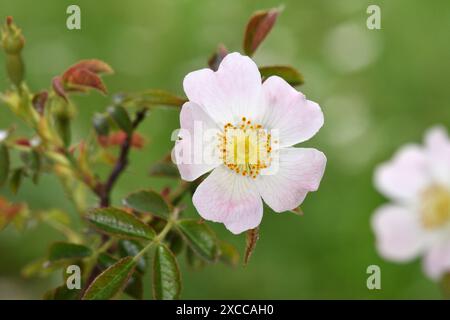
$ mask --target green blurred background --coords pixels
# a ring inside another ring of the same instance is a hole
[[[207,266],[201,271],[190,270],[181,259],[184,284],[182,297],[187,299],[242,298],[290,299],[319,298],[353,298],[376,299],[441,298],[438,286],[423,275],[419,261],[402,265],[386,262],[377,255],[369,220],[373,210],[385,200],[374,190],[372,179],[374,167],[391,156],[400,145],[410,141],[420,141],[426,128],[438,123],[450,127],[448,76],[450,72],[450,4],[447,0],[429,2],[400,0],[392,1],[331,0],[311,1],[285,0],[243,1],[183,0],[174,1],[160,0],[100,1],[0,0],[0,16],[12,15],[24,31],[27,41],[25,51],[28,84],[35,91],[48,87],[51,78],[79,59],[98,58],[107,61],[117,73],[105,79],[110,92],[133,91],[150,88],[163,88],[182,94],[182,79],[188,72],[204,67],[207,59],[218,43],[223,42],[232,52],[241,50],[242,36],[246,21],[254,10],[282,5],[286,6],[275,28],[254,57],[258,64],[292,64],[303,73],[307,83],[299,89],[321,105],[325,114],[325,126],[307,145],[323,150],[328,158],[328,165],[319,191],[308,196],[302,207],[306,215],[300,217],[289,213],[275,214],[267,208],[261,227],[261,236],[249,266],[230,268],[220,264]],[[60,273],[49,279],[24,280],[20,276],[20,269],[28,262],[44,255],[50,242],[62,237],[42,224],[20,234],[10,227],[0,233],[0,299],[40,298],[45,291],[60,282]],[[163,187],[171,182],[145,175],[151,163],[164,156],[171,147],[170,134],[178,125],[178,112],[173,110],[155,110],[138,131],[148,138],[145,150],[132,152],[131,164],[114,192],[115,203],[128,192],[141,187]],[[76,220],[76,213],[64,195],[56,178],[46,174],[38,187],[27,181],[16,197],[2,188],[1,195],[19,201],[28,201],[33,209],[64,207]],[[74,137],[83,137],[89,130],[93,112],[104,110],[111,98],[93,94],[74,97],[80,111],[74,129]],[[70,3],[81,6],[82,30],[66,30],[66,8]],[[382,289],[370,291],[366,286],[366,267],[373,264],[380,265],[382,274]],[[379,4],[382,15],[382,30],[368,30],[366,9],[369,4]],[[231,235],[223,226],[210,223],[222,238],[234,243],[243,251],[246,237]],[[14,119],[3,105],[0,111],[0,127],[9,126]],[[0,82],[2,90],[9,85],[2,68]],[[197,216],[191,204],[188,215]]]

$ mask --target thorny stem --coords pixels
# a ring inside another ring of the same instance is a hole
[[[130,150],[132,138],[132,133],[127,135],[127,136],[124,142],[121,147],[119,156],[110,174],[107,179],[104,183],[99,183],[96,187],[94,192],[97,194],[100,199],[100,207],[106,207],[110,205],[110,194],[116,182],[123,171],[124,171],[128,164],[128,158]],[[144,120],[147,110],[148,109],[143,109],[138,111],[134,120],[132,124],[134,131],[140,123]]]
[[[94,193],[99,197],[100,201],[100,207],[108,207],[110,204],[110,195],[113,188],[117,180],[128,164],[128,158],[131,146],[132,136],[133,132],[144,119],[146,115],[147,109],[142,109],[136,113],[136,117],[132,124],[133,131],[129,134],[128,134],[124,142],[121,147],[119,156],[110,174],[107,179],[104,183],[99,182],[93,189]],[[88,288],[97,276],[98,274],[95,269],[95,264],[88,270],[87,274],[89,275],[87,279],[87,283],[85,287]],[[105,245],[111,242],[111,240],[108,241],[106,235],[101,238]]]

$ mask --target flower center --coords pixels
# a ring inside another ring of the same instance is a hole
[[[431,229],[436,228],[442,226],[450,221],[450,190],[442,186],[436,185],[427,189],[422,195],[422,199],[421,212],[422,222],[425,228]]]
[[[219,145],[221,157],[224,164],[230,169],[241,175],[256,178],[262,169],[269,167],[271,161],[272,143],[272,136],[259,124],[253,124],[251,120],[246,119],[246,117],[242,117],[241,122],[236,125],[228,123],[223,127],[223,132],[219,134]],[[275,144],[278,141],[273,141]]]

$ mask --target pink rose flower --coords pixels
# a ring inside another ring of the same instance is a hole
[[[375,185],[380,192],[391,199],[392,203],[382,206],[376,210],[372,220],[373,229],[376,235],[378,252],[386,259],[399,262],[409,261],[419,256],[424,256],[423,264],[426,274],[433,279],[437,280],[446,272],[450,271],[450,141],[445,129],[441,127],[434,127],[426,133],[424,146],[412,144],[406,145],[399,150],[392,160],[379,166],[375,173]]]
[[[244,231],[255,228],[260,224],[263,214],[263,201],[277,213],[297,208],[304,200],[308,192],[317,190],[325,169],[326,157],[322,152],[311,148],[295,148],[294,145],[307,140],[316,134],[323,124],[323,114],[318,104],[308,100],[281,78],[276,76],[269,77],[263,83],[257,66],[250,58],[233,52],[224,58],[217,72],[207,69],[203,69],[189,73],[184,80],[184,90],[189,100],[183,105],[180,116],[181,129],[173,153],[173,157],[178,166],[182,179],[191,181],[212,170],[211,174],[199,185],[193,196],[193,204],[204,219],[222,223],[233,233],[238,234]],[[198,148],[198,141],[203,146]],[[204,161],[197,161],[199,157]]]

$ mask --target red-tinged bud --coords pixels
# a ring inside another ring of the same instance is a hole
[[[15,140],[15,144],[18,145],[27,147],[31,147],[31,144],[29,139],[25,138],[19,138]]]
[[[13,23],[13,19],[10,16],[6,18],[6,22],[1,31],[1,44],[6,54],[6,60],[5,58],[7,73],[9,78],[13,83],[16,87],[20,87],[24,77],[25,69],[24,64],[22,60],[21,53],[25,43],[25,40],[20,29]]]
[[[123,131],[118,131],[107,135],[109,136],[101,135],[97,136],[97,140],[99,144],[103,147],[120,146],[124,144],[127,138],[127,133]],[[132,134],[131,143],[131,147],[138,149],[142,149],[144,147],[145,141],[144,137],[139,134],[135,132]]]
[[[2,46],[7,54],[18,55],[22,50],[25,44],[25,40],[22,34],[21,29],[16,26],[13,22],[13,18],[10,16],[6,18],[6,23],[4,28],[2,28]]]

